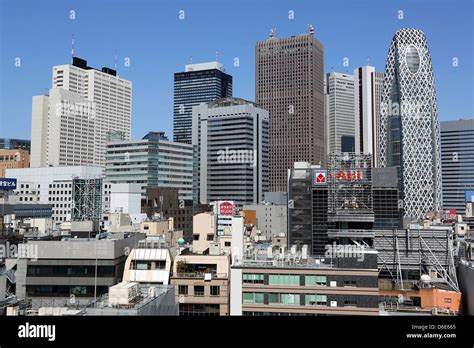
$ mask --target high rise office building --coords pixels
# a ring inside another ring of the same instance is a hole
[[[142,197],[145,199],[146,189],[154,187],[169,188],[175,188],[179,190],[179,200],[192,200],[193,194],[193,150],[192,145],[174,142],[169,141],[164,132],[150,132],[140,140],[132,141],[112,141],[107,144],[106,167],[106,180],[113,184],[123,184],[128,183],[141,185]]]
[[[328,153],[355,152],[354,109],[354,77],[351,75],[334,72],[326,74],[326,92],[325,96],[326,100],[325,106],[327,127],[327,149]]]
[[[355,131],[355,152],[359,154],[372,154],[373,162],[373,167],[377,166],[378,151],[377,146],[378,128],[380,120],[380,104],[383,85],[383,78],[384,74],[380,72],[376,72],[374,67],[370,66],[365,66],[354,69],[354,109]]]
[[[222,64],[218,62],[207,62],[209,63],[189,64],[185,66],[185,72],[174,73],[174,96],[173,119],[173,141],[192,144],[192,107],[204,102],[209,102],[218,99],[232,96],[232,76],[226,74]]]
[[[241,207],[245,204],[259,204],[263,199],[264,192],[268,191],[268,112],[254,103],[238,98],[224,98],[194,107],[194,113],[198,116],[193,118],[193,144],[194,146],[199,135],[200,153],[200,202],[204,204],[214,201],[223,200],[233,200],[237,206]],[[197,119],[200,123],[200,127],[197,126]]]
[[[107,134],[111,131],[121,131],[128,140],[131,132],[132,83],[117,76],[116,71],[105,67],[100,71],[88,66],[86,60],[74,57],[72,64],[53,66],[52,88],[46,96],[34,96],[32,104],[31,159],[31,167],[49,166],[90,165],[105,166],[105,157]]]
[[[269,160],[270,176],[269,187],[270,191],[285,191],[287,187],[287,170],[292,167],[294,162],[305,161],[314,164],[324,162],[326,153],[325,142],[324,91],[324,49],[322,43],[314,37],[312,30],[310,33],[288,38],[277,38],[272,35],[269,39],[256,43],[256,102],[269,112],[270,156]]]
[[[474,119],[461,119],[461,120],[441,122],[441,152],[443,209],[456,209],[458,214],[464,214],[466,209],[465,200],[465,191],[474,191]]]
[[[380,132],[379,136],[380,146],[380,167],[387,167],[394,166],[398,168],[398,179],[405,218],[418,218],[430,211],[439,211],[441,207],[441,184],[440,151],[434,78],[429,50],[424,33],[420,30],[410,28],[397,31],[393,38],[389,51],[386,65],[381,104]]]

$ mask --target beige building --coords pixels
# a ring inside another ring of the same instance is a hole
[[[193,236],[192,249],[193,253],[198,254],[202,254],[205,250],[209,248],[209,243],[212,243],[214,240],[216,232],[216,225],[215,216],[211,213],[204,213],[196,214],[193,218]]]
[[[286,38],[271,37],[256,44],[256,102],[269,112],[269,191],[287,191],[287,170],[297,161],[305,161],[317,164],[324,162],[326,153],[325,142],[324,91],[324,51],[322,43],[310,33]]]
[[[183,231],[179,230],[175,230],[174,225],[174,218],[169,218],[162,221],[145,221],[141,222],[140,227],[140,232],[145,234],[150,237],[155,236],[163,237],[171,246],[177,246],[178,240],[183,238]]]
[[[30,156],[28,150],[19,149],[5,150],[1,149],[0,152],[0,177],[5,177],[5,173],[6,169],[15,168],[28,168],[30,165]]]
[[[176,256],[173,268],[173,274],[171,278],[171,284],[175,286],[175,292],[176,300],[179,304],[179,314],[185,316],[218,315],[229,315],[229,271],[230,263],[229,256],[225,255],[197,255],[180,255]]]

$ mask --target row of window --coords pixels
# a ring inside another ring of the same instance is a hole
[[[315,294],[308,294],[278,293],[268,293],[268,303],[265,303],[265,298],[264,293],[244,292],[242,296],[242,303],[247,304],[266,304],[295,305],[316,306],[328,306],[327,295]],[[344,300],[344,306],[357,306],[357,301],[353,300]]]
[[[205,292],[205,286],[195,285],[194,286],[194,296],[204,296]],[[188,294],[189,286],[187,285],[179,285],[178,288],[178,294],[181,295],[187,296]],[[209,292],[211,297],[212,296],[219,296],[220,294],[220,286],[210,286]]]
[[[301,284],[301,280],[300,280],[302,276],[298,275],[271,274],[268,275],[268,285],[279,285],[298,286],[303,285],[308,286],[327,286],[327,276],[309,275],[303,275],[304,283],[305,284]],[[259,284],[264,284],[264,274],[243,274],[242,279],[242,283]]]

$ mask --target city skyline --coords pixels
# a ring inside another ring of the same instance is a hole
[[[1,54],[2,87],[1,92],[2,135],[17,138],[30,138],[31,97],[45,92],[50,85],[51,70],[53,65],[69,64],[71,55],[71,34],[75,33],[75,55],[88,60],[92,66],[107,66],[114,69],[114,49],[118,50],[118,75],[134,83],[132,118],[132,139],[152,130],[160,130],[172,135],[173,74],[183,70],[191,55],[194,64],[219,59],[228,73],[234,77],[234,96],[255,100],[254,85],[255,75],[254,44],[267,38],[271,28],[276,28],[276,38],[307,33],[307,23],[312,23],[315,28],[315,36],[325,45],[325,72],[333,71],[352,74],[353,69],[367,64],[367,56],[376,70],[383,72],[388,45],[394,32],[401,27],[416,27],[424,31],[430,44],[438,99],[439,121],[471,117],[473,113],[472,60],[472,32],[469,28],[472,4],[465,1],[457,1],[455,6],[436,1],[427,6],[427,2],[387,2],[382,5],[375,2],[364,2],[365,8],[357,9],[356,3],[300,2],[277,2],[270,14],[261,3],[229,4],[216,8],[210,0],[200,7],[187,1],[179,3],[167,2],[156,4],[145,2],[136,10],[120,11],[126,2],[116,1],[109,17],[103,17],[101,23],[95,23],[97,14],[108,2],[91,5],[88,1],[55,2],[50,0],[43,9],[37,4],[27,1],[19,2],[24,5],[12,8],[10,0],[1,3],[3,48]],[[371,23],[350,20],[343,29],[333,27],[328,16],[330,10],[337,12],[341,20],[349,16],[355,18],[360,10],[373,19]],[[51,18],[58,18],[58,27],[50,28],[35,25],[44,13]],[[257,24],[235,26],[229,18],[225,19],[225,11],[232,11],[232,19],[244,13],[246,22]],[[32,24],[13,33],[11,23],[16,21],[20,15]],[[137,13],[150,19],[161,17],[156,28],[148,27],[145,20],[134,17]],[[108,24],[115,34],[103,37],[109,33],[84,30]],[[209,32],[228,22],[225,33],[220,33],[209,41]],[[150,37],[157,32],[166,32],[169,37],[157,36],[159,45],[154,45]],[[467,36],[465,40],[449,40],[449,36],[459,33]],[[132,36],[140,34],[141,47],[137,47]],[[127,20],[120,28],[115,25],[124,14]],[[361,42],[350,38],[362,34],[365,39]],[[383,23],[378,31],[371,30],[374,24]],[[125,58],[129,58],[130,67],[123,67]],[[444,26],[436,25],[442,14]],[[53,39],[40,41],[36,35]],[[343,66],[344,58],[348,58],[348,67]],[[20,58],[20,66],[15,66],[16,58]],[[15,124],[9,123],[7,119],[16,119]],[[150,8],[147,14],[142,13],[145,7]],[[455,57],[459,66],[453,66]],[[72,9],[75,19],[70,19]],[[159,49],[168,46],[174,49]],[[181,41],[182,45],[170,41]],[[209,16],[215,19],[207,22]],[[461,17],[467,20],[453,20]],[[150,123],[155,118],[156,124]]]

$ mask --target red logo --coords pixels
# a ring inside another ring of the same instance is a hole
[[[316,183],[326,183],[326,178],[325,174],[321,173],[319,173],[316,178]]]
[[[222,202],[219,206],[219,214],[224,215],[232,215],[233,213],[234,207],[233,203],[229,202]]]
[[[327,183],[327,172],[325,171],[314,171],[313,174],[313,185],[326,185]]]

